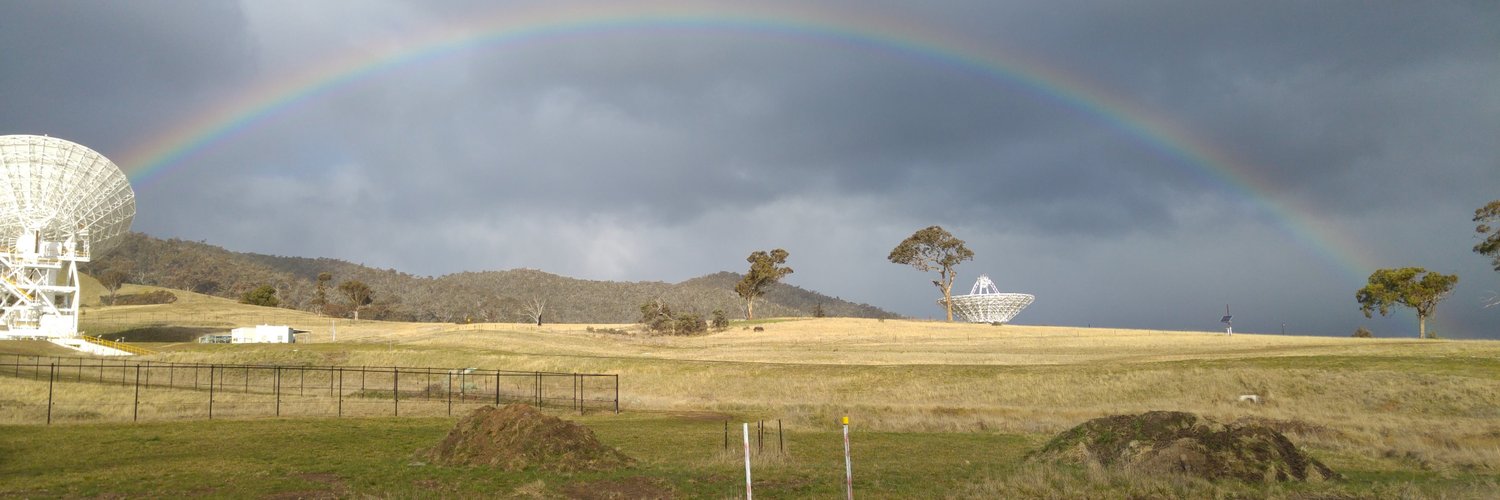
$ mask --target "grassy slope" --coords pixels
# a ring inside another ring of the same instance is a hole
[[[1097,415],[1158,409],[1181,409],[1228,420],[1248,416],[1295,422],[1291,437],[1355,480],[1351,484],[1325,487],[1365,494],[1443,492],[1461,495],[1495,481],[1500,455],[1500,342],[1298,337],[1016,326],[994,327],[923,322],[828,319],[765,323],[762,334],[740,328],[692,339],[591,334],[584,325],[455,325],[366,322],[338,325],[339,343],[332,343],[327,319],[292,311],[251,307],[179,291],[182,300],[172,305],[91,309],[90,321],[122,329],[151,324],[228,327],[259,322],[286,323],[313,332],[296,346],[221,346],[155,343],[159,360],[304,364],[459,366],[620,373],[627,410],[714,411],[745,418],[782,418],[796,439],[829,440],[834,418],[850,413],[862,431],[885,446],[866,458],[867,467],[881,469],[886,494],[945,492],[973,496],[1018,495],[1037,487],[1082,495],[1120,478],[1053,477],[1054,472],[1017,469],[1019,454],[1048,435]],[[738,477],[726,459],[676,453],[702,446],[674,442],[679,434],[708,433],[710,448],[718,447],[722,423],[638,414],[586,419],[608,441],[639,457],[655,457],[636,472],[696,496],[730,496]],[[466,492],[470,471],[403,470],[409,448],[435,440],[449,420],[390,421],[362,420],[374,429],[398,427],[379,441],[395,449],[375,453],[354,442],[327,452],[360,455],[359,463],[332,473],[352,492],[420,496],[418,483]],[[52,441],[104,435],[129,445],[134,427],[69,426],[38,433],[28,427],[0,429],[0,447],[67,460]],[[80,494],[131,491],[121,475],[35,472],[37,488],[8,486],[0,494],[35,489]],[[784,493],[828,497],[826,470],[839,464],[801,456],[767,478],[785,477]],[[189,422],[140,427],[182,429],[182,442],[235,450],[234,459],[255,461],[261,442],[217,442],[229,423]],[[557,490],[571,482],[605,480],[609,477],[560,478],[533,474],[489,480],[495,491]],[[345,424],[320,420],[246,423],[290,428],[321,441],[342,442]],[[269,471],[257,484],[276,492],[309,485],[265,478],[294,472],[319,473],[316,467],[279,470],[269,462],[249,469]],[[1179,494],[1214,494],[1223,485],[1135,483],[1109,491],[1160,488]],[[973,474],[962,468],[923,469],[932,461],[950,464],[949,455],[984,464]],[[310,450],[288,456],[287,463],[322,463],[324,451]],[[1255,407],[1234,402],[1239,393],[1263,394],[1269,403]],[[0,399],[29,400],[36,396],[11,387],[0,391]],[[186,473],[195,467],[147,459],[146,464]],[[0,464],[0,477],[22,472],[9,460]]]

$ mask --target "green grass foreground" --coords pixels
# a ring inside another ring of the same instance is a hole
[[[278,497],[376,496],[381,497],[574,497],[613,492],[629,497],[663,491],[679,498],[732,497],[744,494],[739,424],[732,426],[731,455],[723,452],[723,421],[716,417],[624,414],[581,418],[604,441],[640,461],[632,468],[617,471],[564,474],[535,471],[515,472],[425,464],[416,452],[440,441],[456,419],[446,418],[311,419],[167,422],[132,425],[3,426],[0,434],[0,497],[181,497],[185,496]],[[950,490],[1010,470],[1031,443],[1019,436],[994,434],[854,432],[855,468],[861,496],[914,497]],[[767,430],[766,450],[754,459],[755,492],[769,498],[840,496],[843,487],[842,440],[839,429],[785,433],[787,454],[777,454],[774,420]]]
[[[537,471],[506,472],[479,467],[450,467],[427,464],[416,452],[439,442],[455,418],[285,419],[0,427],[0,497],[159,497],[319,498],[336,497],[429,498],[479,497],[534,498],[731,498],[743,496],[743,469],[738,422],[731,426],[730,453],[723,452],[724,420],[717,415],[641,414],[566,417],[588,425],[606,442],[640,461],[634,467],[616,471],[563,474]],[[861,498],[1132,497],[1211,497],[1360,498],[1409,497],[1482,498],[1496,490],[1494,475],[1391,470],[1377,463],[1331,457],[1350,479],[1345,482],[1301,485],[1245,485],[1231,482],[1211,483],[1183,478],[1141,478],[1115,473],[1026,465],[1024,454],[1040,445],[1044,437],[981,432],[863,432],[855,429],[853,441],[856,494]],[[837,426],[785,433],[787,454],[777,454],[773,421],[768,429],[765,450],[754,458],[755,493],[765,498],[835,498],[843,494],[842,437]]]

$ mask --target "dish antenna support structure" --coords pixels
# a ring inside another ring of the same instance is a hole
[[[1033,302],[1035,297],[1029,294],[1015,293],[1001,293],[991,279],[986,275],[980,275],[971,288],[970,294],[953,296],[953,309],[966,321],[976,323],[1007,323]],[[943,306],[943,301],[939,299],[938,304]]]
[[[79,263],[86,263],[110,250],[129,229],[135,213],[135,196],[124,173],[111,161],[87,147],[66,140],[34,135],[0,135],[0,329],[0,339],[32,338],[49,339],[78,337],[80,298]]]

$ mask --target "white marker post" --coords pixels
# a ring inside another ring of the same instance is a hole
[[[743,437],[745,460],[746,490],[746,500],[752,500],[753,496],[752,490],[751,467],[750,442],[748,431],[748,423],[743,423]]]
[[[852,485],[852,468],[850,456],[849,423],[849,419],[847,415],[842,418],[844,442],[844,454],[846,469],[846,484],[847,500],[853,500]]]

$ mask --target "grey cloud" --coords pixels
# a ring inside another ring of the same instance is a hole
[[[1224,302],[1232,303],[1250,330],[1344,334],[1365,323],[1382,333],[1403,331],[1407,317],[1364,320],[1351,299],[1367,270],[1327,256],[1263,203],[1282,203],[1330,222],[1342,233],[1311,238],[1353,242],[1334,253],[1363,255],[1360,265],[1419,265],[1463,275],[1460,289],[1440,313],[1463,336],[1500,335],[1500,318],[1470,300],[1500,281],[1469,248],[1468,211],[1499,195],[1500,113],[1497,8],[1491,3],[1177,2],[945,2],[822,2],[825,10],[860,9],[1043,63],[1187,131],[1184,137],[1165,137],[1063,102],[1025,85],[919,57],[765,31],[659,29],[556,36],[472,47],[389,67],[300,100],[197,151],[139,190],[139,228],[153,235],[205,240],[239,250],[341,258],[423,274],[528,266],[587,278],[676,280],[738,267],[750,250],[785,246],[798,270],[791,283],[918,316],[936,314],[928,276],[884,262],[890,247],[917,228],[940,223],[969,241],[980,257],[961,268],[961,283],[987,271],[1006,289],[1039,294],[1022,322],[1212,329]],[[474,16],[554,3],[383,2],[171,5],[26,4],[28,30],[0,29],[0,54],[16,58],[13,41],[30,40],[17,71],[0,73],[0,132],[70,131],[109,155],[278,78]],[[1174,140],[1224,151],[1267,192],[1252,194],[1174,152]],[[67,18],[67,36],[44,32]]]

